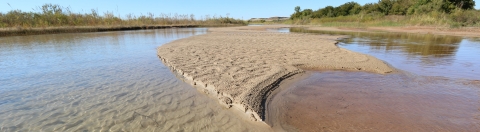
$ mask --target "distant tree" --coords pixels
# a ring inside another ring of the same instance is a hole
[[[326,12],[325,16],[328,17],[336,17],[335,10],[336,9],[332,6],[327,6],[325,9],[325,14]]]
[[[469,10],[474,9],[475,3],[475,1],[473,0],[442,0],[441,6],[441,10],[440,11],[448,13],[452,13],[451,12],[456,9]]]
[[[303,18],[308,17],[309,17],[313,14],[313,10],[311,9],[304,9],[302,12],[302,17],[305,17]]]
[[[300,6],[296,6],[294,9],[295,12],[290,16],[290,19],[293,19],[291,20],[295,19],[300,18],[302,14],[300,11],[301,10]]]
[[[384,14],[387,15],[389,15],[391,8],[392,8],[395,1],[396,0],[379,0],[378,4],[379,6],[380,11]]]
[[[322,9],[319,9],[315,11],[312,13],[312,18],[322,18],[323,17],[323,13],[322,15],[320,11]]]
[[[394,15],[406,15],[408,11],[408,10],[414,3],[414,1],[412,0],[397,0],[392,6],[392,7],[389,12],[389,14]]]
[[[359,14],[362,10],[362,6],[361,5],[357,3],[358,4],[354,5],[355,6],[351,9],[350,10],[350,14]]]
[[[379,7],[380,6],[376,3],[369,3],[365,4],[362,8],[362,11],[367,14],[368,14],[376,12],[380,12]]]
[[[300,6],[296,6],[294,10],[295,10],[295,13],[299,13],[301,9]]]
[[[450,2],[458,8],[466,10],[469,9],[474,9],[475,3],[475,1],[473,0],[447,0]]]
[[[378,0],[378,3],[368,3],[362,6],[355,2],[348,2],[336,7],[331,6],[327,6],[323,8],[319,8],[318,10],[305,9],[303,10],[298,6],[295,7],[295,12],[291,15],[291,19],[316,18],[333,17],[355,15],[360,13],[365,14],[371,14],[396,15],[428,14],[433,12],[450,14],[460,9],[463,10],[474,10],[475,2],[474,0]]]
[[[336,14],[337,12],[336,16],[344,16],[358,14],[360,11],[359,7],[361,6],[358,3],[354,2],[348,2],[336,8]]]
[[[468,10],[473,9],[475,5],[475,1],[471,0],[418,0],[408,9],[408,13],[406,14],[422,14],[434,11],[449,13],[450,13],[456,9]]]
[[[317,9],[319,10],[313,11],[312,16],[312,18],[317,18],[330,17],[334,17],[335,15],[334,16],[335,8],[332,6],[326,6],[328,7]]]

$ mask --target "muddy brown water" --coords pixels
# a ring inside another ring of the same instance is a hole
[[[200,93],[194,88],[178,79],[167,67],[162,64],[156,53],[156,48],[168,42],[178,39],[206,33],[206,28],[175,28],[169,29],[89,33],[57,34],[43,35],[0,37],[0,131],[258,131],[271,130],[268,126],[257,125],[220,106],[216,101]]]
[[[334,71],[312,71],[296,80],[285,82],[280,91],[273,96],[268,106],[269,114],[267,118],[267,123],[271,124],[275,130],[300,131],[480,131],[480,125],[480,68],[480,43],[478,39],[446,36],[393,33],[357,33],[310,31],[298,29],[291,29],[290,32],[315,33],[321,35],[345,35],[349,38],[341,39],[338,46],[354,51],[371,55],[383,60],[402,72],[384,75],[362,72]]]

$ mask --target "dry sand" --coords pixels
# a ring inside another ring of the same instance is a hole
[[[265,28],[278,28],[282,26],[263,26],[261,27],[243,27],[215,28],[209,29],[209,33],[184,39],[174,41],[158,48],[158,55],[165,64],[181,75],[193,85],[200,88],[206,93],[219,100],[220,103],[228,108],[235,107],[246,113],[253,121],[263,121],[265,118],[265,102],[269,94],[276,88],[281,81],[296,74],[303,73],[304,69],[315,70],[334,69],[361,71],[365,71],[383,74],[396,71],[384,62],[371,56],[354,52],[340,48],[335,45],[336,41],[340,36],[326,36],[305,34],[266,32]]]

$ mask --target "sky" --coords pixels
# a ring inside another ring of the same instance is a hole
[[[106,12],[112,12],[117,16],[124,18],[127,14],[139,15],[143,14],[152,13],[156,15],[167,14],[193,14],[198,18],[201,16],[227,16],[240,19],[246,19],[263,17],[282,16],[289,17],[294,11],[294,6],[300,6],[302,10],[305,9],[314,9],[314,10],[328,6],[337,6],[353,0],[326,0],[322,1],[312,0],[295,1],[291,0],[227,0],[145,0],[131,0],[127,1],[123,0],[112,1],[106,0],[0,0],[0,12],[5,13],[11,10],[19,9],[23,11],[38,11],[38,7],[46,3],[57,4],[64,7],[69,7],[73,12],[80,13],[90,13],[92,9],[96,9],[100,15]],[[378,0],[357,0],[356,2],[362,5],[368,3],[378,2]],[[476,9],[480,9],[479,4],[477,4]]]

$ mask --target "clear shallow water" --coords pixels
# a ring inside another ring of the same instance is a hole
[[[476,80],[480,80],[480,50],[480,41],[476,38],[468,38],[453,36],[426,34],[399,33],[377,32],[357,32],[359,33],[345,32],[313,31],[293,28],[290,32],[302,32],[323,34],[336,35],[345,35],[348,37],[340,40],[339,47],[345,48],[354,51],[374,56],[377,58],[387,62],[397,68],[417,75],[426,76],[435,76],[459,79]]]
[[[269,111],[276,111],[273,123],[274,128],[280,127],[283,129],[305,131],[403,131],[407,132],[418,131],[478,131],[480,128],[480,98],[479,91],[480,85],[467,85],[463,83],[450,80],[428,77],[413,77],[403,74],[398,74],[382,75],[363,72],[324,71],[320,72],[313,72],[306,78],[292,84],[286,89],[275,95],[268,107]]]
[[[480,127],[480,73],[480,61],[475,58],[480,58],[480,40],[473,38],[466,38],[450,36],[445,36],[393,33],[355,33],[339,32],[309,31],[301,29],[291,29],[290,32],[314,33],[321,35],[347,35],[348,38],[340,39],[339,47],[374,56],[403,71],[398,73],[382,75],[363,72],[331,71],[314,71],[298,81],[286,85],[284,89],[272,97],[271,101],[267,107],[272,112],[268,115],[275,117],[268,122],[275,128],[280,129],[306,131],[478,131]]]
[[[200,34],[206,33],[206,28],[183,28],[181,29],[168,29],[110,32],[42,35],[5,37],[0,37],[0,131],[154,131],[238,131],[261,130],[265,128],[253,125],[228,110],[223,109],[217,102],[200,93],[189,85],[176,78],[168,68],[163,65],[156,55],[156,48],[161,45],[174,40]]]

